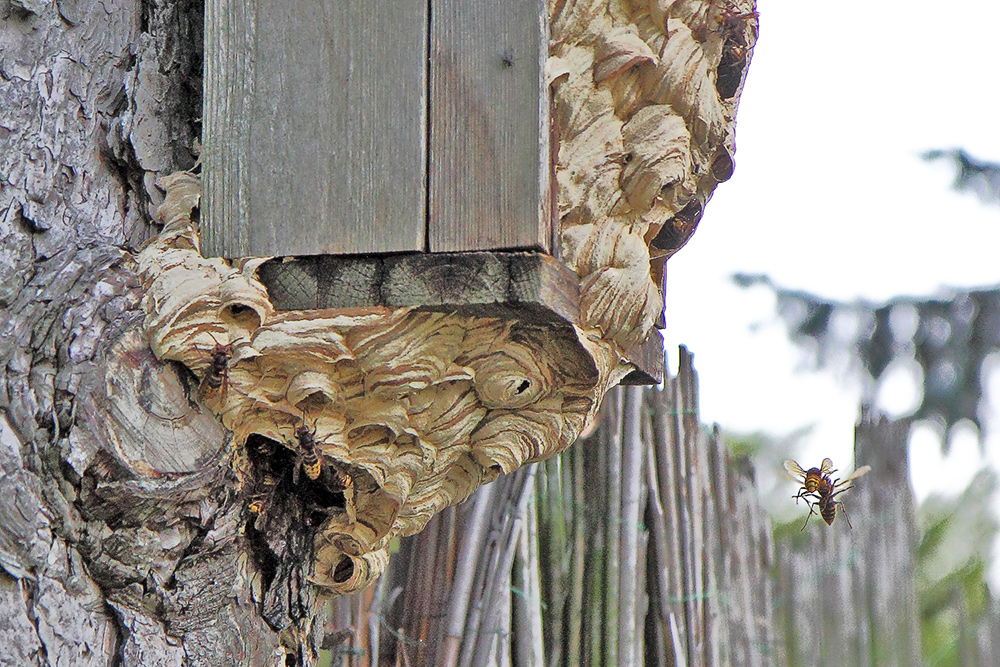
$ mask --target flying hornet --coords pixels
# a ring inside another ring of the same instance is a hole
[[[804,524],[800,530],[804,530],[811,515],[817,512],[828,525],[832,525],[838,511],[845,515],[849,528],[853,528],[843,502],[836,500],[837,496],[854,487],[852,481],[868,473],[872,468],[867,465],[857,469],[846,479],[832,479],[832,474],[836,472],[831,459],[825,457],[819,468],[811,468],[805,471],[796,461],[789,459],[784,462],[784,468],[792,479],[802,486],[793,498],[805,500],[809,506],[809,513]]]

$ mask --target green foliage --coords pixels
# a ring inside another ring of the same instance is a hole
[[[956,667],[963,664],[961,640],[962,632],[970,632],[986,615],[995,613],[995,606],[986,579],[991,561],[992,545],[998,532],[998,522],[990,510],[998,481],[995,471],[983,470],[978,473],[964,492],[956,498],[930,497],[919,507],[918,516],[922,531],[922,538],[917,551],[917,591],[924,658],[927,666]]]
[[[807,513],[807,508],[802,511],[802,516],[783,522],[773,521],[772,527],[775,543],[787,543],[793,551],[800,550],[814,538],[814,534],[801,530]]]
[[[724,434],[723,437],[725,445],[734,458],[752,458],[775,448],[774,444],[775,440],[773,437],[761,432],[746,434]]]

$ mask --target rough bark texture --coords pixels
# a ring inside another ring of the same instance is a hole
[[[183,368],[157,363],[141,330],[143,315],[134,251],[151,233],[149,207],[163,197],[153,183],[159,174],[192,167],[198,152],[202,6],[197,2],[6,2],[0,10],[0,179],[0,466],[0,619],[0,663],[14,665],[168,665],[285,664],[285,654],[299,652],[309,625],[289,623],[284,634],[268,627],[249,599],[246,554],[240,534],[242,508],[231,501],[234,477],[220,464],[227,432],[191,398],[190,376]]]

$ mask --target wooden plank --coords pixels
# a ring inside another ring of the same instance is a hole
[[[651,277],[654,283],[659,287],[662,304],[662,308],[654,323],[655,328],[662,330],[666,328],[666,306],[667,272],[666,257],[661,258],[655,258],[651,260]]]
[[[548,47],[546,3],[539,0],[519,0],[499,3],[489,0],[436,0],[432,3],[431,34],[429,202],[429,244],[432,252],[502,249],[536,249],[548,252],[551,248],[548,94],[543,72]]]
[[[425,250],[426,86],[427,3],[421,0],[386,0],[381,4],[307,1],[289,4],[268,0],[208,0],[206,5],[205,188],[205,217],[202,222],[204,254],[226,256],[339,254]]]
[[[621,385],[645,385],[658,384],[663,381],[666,366],[663,337],[658,329],[653,329],[642,343],[626,352],[624,357],[633,364],[637,367],[621,380]]]
[[[248,233],[249,169],[247,164],[249,119],[255,63],[253,48],[256,32],[255,16],[257,0],[206,0],[205,7],[204,99],[203,104],[203,182],[201,232],[201,249],[205,256],[236,256],[249,253]]]
[[[579,321],[579,279],[573,271],[549,256],[536,253],[455,253],[451,254],[414,254],[387,256],[347,257],[322,256],[270,261],[261,266],[259,274],[275,307],[280,310],[382,306],[393,307],[443,307],[473,315],[516,317],[524,319]]]

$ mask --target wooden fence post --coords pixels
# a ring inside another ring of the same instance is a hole
[[[865,407],[856,430],[855,453],[856,465],[870,465],[873,471],[857,481],[856,487],[837,499],[842,500],[853,525],[852,531],[840,512],[831,527],[817,520],[810,523],[805,532],[782,540],[779,548],[777,616],[781,619],[790,665],[809,664],[818,667],[908,667],[922,665],[915,585],[915,558],[919,536],[909,478],[907,443],[910,426],[909,420],[894,421]],[[853,468],[841,462],[835,478],[848,476]]]
[[[893,421],[865,406],[855,432],[855,465],[872,465],[872,470],[852,493],[851,507],[858,507],[857,542],[860,552],[855,571],[860,595],[854,601],[857,621],[870,627],[870,632],[860,634],[861,652],[872,657],[874,666],[916,666],[922,664],[915,583],[915,562],[919,536],[913,494],[909,480],[908,438],[910,430],[910,420]]]

